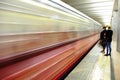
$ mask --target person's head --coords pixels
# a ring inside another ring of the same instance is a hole
[[[107,27],[103,27],[104,31],[106,28]]]
[[[109,29],[111,29],[110,25],[108,28]]]

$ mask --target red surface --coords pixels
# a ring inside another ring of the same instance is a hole
[[[86,38],[80,40],[70,44],[64,45],[55,49],[50,51],[43,54],[41,54],[37,56],[35,56],[26,60],[21,61],[11,65],[5,67],[0,69],[0,80],[15,80],[13,79],[21,80],[26,79],[30,80],[28,79],[37,80],[57,80],[67,71],[72,67],[70,66],[73,66],[77,61],[79,59],[84,55],[85,55],[88,50],[95,44],[98,39],[98,35],[96,35]]]

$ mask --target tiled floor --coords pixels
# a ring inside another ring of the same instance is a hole
[[[91,75],[90,75],[88,80],[112,80],[110,79],[111,77],[110,63],[110,56],[104,56],[104,54],[100,54],[97,61],[96,62],[94,67],[91,73]]]
[[[100,53],[101,48],[98,45],[98,43],[89,53],[75,68],[65,79],[66,80],[120,80],[120,75],[119,77],[120,71],[120,53],[116,51],[116,42],[113,41],[112,44],[112,54],[111,58],[110,56],[104,56],[104,54],[102,53]]]

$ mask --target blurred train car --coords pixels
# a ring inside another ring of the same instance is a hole
[[[59,0],[0,0],[0,68],[1,66],[0,73],[0,79],[3,80],[11,80],[15,79],[20,80],[24,80],[22,79],[28,80],[32,79],[33,80],[57,80],[71,68],[83,55],[85,55],[88,50],[98,41],[99,37],[99,33],[101,29],[101,25],[92,19],[80,12],[74,9],[68,5]]]

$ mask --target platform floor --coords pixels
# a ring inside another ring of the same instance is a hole
[[[101,49],[98,44],[93,47],[93,48],[87,55],[70,73],[65,79],[66,80],[120,80],[120,75],[119,77],[120,71],[120,53],[116,51],[116,43],[114,40],[112,43],[112,53],[111,57],[109,56],[104,56],[104,53],[99,52],[101,51]]]

